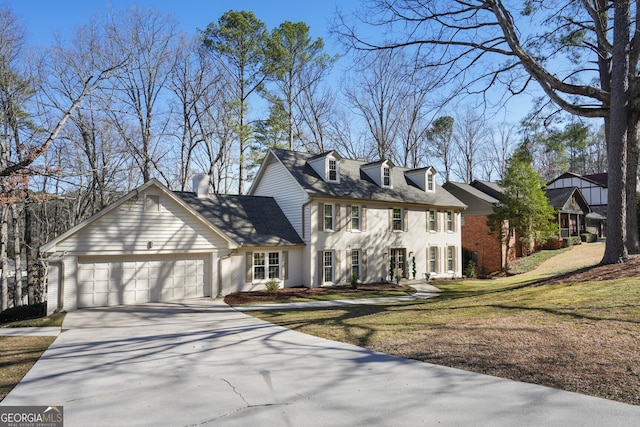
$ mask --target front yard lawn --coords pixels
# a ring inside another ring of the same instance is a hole
[[[530,285],[524,285],[517,276],[481,282],[472,282],[463,292],[454,292],[455,283],[447,283],[448,292],[435,299],[385,305],[353,306],[326,309],[265,311],[250,313],[265,320],[306,333],[353,344],[389,354],[590,395],[640,405],[640,351],[640,289],[637,278],[640,274],[640,257],[623,265],[596,267],[580,271],[577,277],[565,277],[560,280],[545,279]]]
[[[44,352],[54,341],[57,337],[42,337],[20,336],[16,337],[0,336],[0,401],[13,389],[41,356]]]
[[[0,401],[14,388],[57,337],[13,336],[0,336]],[[42,317],[39,313],[43,312],[43,307],[38,306],[24,306],[10,309],[0,313],[0,327],[40,327],[61,326],[66,313],[62,312]]]

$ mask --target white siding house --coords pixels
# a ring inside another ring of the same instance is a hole
[[[219,297],[233,292],[262,289],[269,280],[276,280],[284,287],[347,284],[354,275],[363,283],[404,278],[453,277],[461,277],[461,253],[460,212],[466,206],[435,183],[433,168],[409,170],[397,167],[387,160],[367,164],[343,158],[334,151],[317,155],[271,149],[267,155],[247,195],[217,195],[208,193],[209,183],[207,176],[196,176],[193,192],[172,192],[155,180],[151,180],[92,217],[42,246],[41,251],[49,260],[48,311],[175,300],[192,297]]]
[[[262,288],[270,278],[280,281],[283,286],[288,286],[289,275],[286,261],[299,263],[303,243],[273,199],[241,196],[217,196],[205,194],[171,192],[155,180],[151,180],[92,217],[42,246],[40,251],[48,257],[49,267],[47,297],[49,313],[59,310],[74,310],[78,308],[176,300],[191,297],[215,297],[232,292]],[[271,257],[272,265],[263,278],[257,276],[247,282],[245,261],[246,253],[265,253]],[[291,274],[295,284],[300,283],[299,275]]]
[[[363,282],[394,280],[397,272],[404,278],[424,278],[427,272],[433,277],[461,277],[461,251],[460,212],[465,206],[435,183],[433,167],[411,170],[395,167],[392,162],[385,160],[369,164],[342,158],[334,152],[313,156],[308,154],[272,149],[268,154],[249,192],[250,195],[270,196],[287,202],[282,208],[296,229],[301,230],[296,224],[302,224],[302,237],[306,244],[304,249],[303,286],[318,286],[348,283],[354,274]],[[429,220],[431,211],[437,219],[437,229]]]

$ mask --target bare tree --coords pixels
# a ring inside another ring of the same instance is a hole
[[[459,115],[454,124],[453,129],[453,141],[455,145],[457,153],[455,160],[456,167],[454,171],[458,178],[464,182],[471,183],[474,178],[474,169],[478,168],[479,159],[478,155],[486,149],[487,141],[490,135],[490,130],[484,117],[476,113],[468,106],[462,115]]]
[[[121,13],[113,14],[105,25],[109,58],[127,58],[122,71],[113,77],[111,90],[114,96],[110,101],[117,99],[119,104],[104,106],[112,118],[112,122],[118,129],[122,138],[127,142],[132,155],[138,164],[144,183],[151,178],[153,168],[170,186],[170,182],[160,165],[160,161],[169,149],[160,144],[168,121],[168,111],[162,111],[162,95],[167,93],[167,83],[172,70],[175,65],[176,52],[177,26],[174,19],[153,9],[146,9],[135,6]]]
[[[585,117],[604,119],[607,132],[609,187],[607,241],[602,263],[614,263],[628,260],[628,251],[638,251],[635,181],[638,160],[638,141],[637,128],[640,115],[640,76],[637,71],[640,54],[640,39],[636,32],[637,1],[625,0],[597,0],[571,1],[549,4],[543,1],[529,1],[512,5],[500,0],[378,0],[370,2],[373,12],[363,15],[370,24],[394,28],[394,40],[377,42],[370,37],[367,41],[357,35],[353,29],[344,27],[342,32],[360,49],[405,48],[417,51],[421,63],[448,70],[449,82],[458,82],[459,92],[487,94],[486,90],[499,82],[512,94],[523,93],[534,80],[554,104],[569,113]]]
[[[479,153],[480,157],[479,165],[482,179],[489,181],[503,179],[505,174],[509,158],[516,146],[516,129],[514,125],[504,122],[497,126],[493,127],[486,148]]]
[[[378,158],[383,159],[394,159],[397,155],[396,145],[404,112],[406,96],[409,91],[406,76],[406,64],[404,56],[400,51],[388,50],[381,50],[359,57],[355,72],[357,76],[353,82],[345,88],[345,96],[356,114],[363,118],[375,145]]]

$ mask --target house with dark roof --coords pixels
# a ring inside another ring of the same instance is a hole
[[[249,191],[249,195],[273,197],[305,243],[302,285],[308,286],[347,283],[355,275],[361,282],[373,282],[400,277],[457,277],[461,275],[461,254],[460,213],[466,206],[436,183],[434,168],[407,169],[395,166],[389,159],[368,163],[343,158],[333,151],[313,156],[309,154],[283,150],[271,149],[267,155]]]
[[[150,180],[93,216],[42,246],[40,251],[48,260],[48,311],[175,300],[192,297],[219,297],[233,292],[263,289],[267,281],[276,280],[284,287],[347,284],[354,276],[363,283],[418,277],[459,277],[461,273],[460,213],[465,205],[437,184],[434,168],[408,169],[396,167],[390,160],[368,163],[345,159],[334,151],[316,155],[280,150],[269,150],[247,195],[227,195],[209,194],[209,176],[195,176],[192,192],[173,192],[156,180]]]
[[[501,270],[506,267],[509,262],[515,259],[517,247],[515,236],[511,236],[508,245],[500,241],[498,235],[491,230],[487,222],[489,215],[493,214],[495,205],[499,204],[502,191],[497,183],[475,180],[470,184],[448,181],[442,187],[468,206],[462,213],[461,237],[462,247],[466,252],[469,260],[473,261],[479,274],[490,274]],[[507,223],[503,227],[507,230]]]
[[[545,189],[545,194],[550,204],[556,212],[556,218],[559,228],[559,238],[570,237],[576,237],[586,232],[587,216],[591,210],[582,193],[577,186],[572,188],[563,188]]]
[[[565,172],[556,178],[548,182],[546,188],[550,190],[579,188],[581,193],[589,207],[590,211],[585,217],[585,225],[586,231],[596,234],[600,237],[604,237],[606,220],[608,191],[608,173],[602,173],[586,175],[581,175],[571,172]]]
[[[603,173],[588,175],[581,175],[571,172],[565,172],[556,178],[548,182],[546,188],[549,189],[556,189],[579,188],[585,200],[590,207],[591,211],[596,212],[602,215],[606,215],[607,200],[608,194],[607,173]]]

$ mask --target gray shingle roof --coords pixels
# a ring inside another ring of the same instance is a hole
[[[270,197],[247,196],[237,195],[220,195],[212,194],[207,198],[198,198],[194,192],[173,192],[212,224],[225,232],[235,241],[242,245],[257,246],[272,246],[303,245],[304,243],[286,217],[274,199]]]
[[[444,185],[456,187],[472,196],[485,202],[492,205],[498,204],[499,200],[492,196],[482,191],[475,187],[470,184],[449,181]]]
[[[475,188],[484,193],[498,200],[502,198],[504,190],[498,183],[489,181],[474,180],[470,185]]]
[[[577,200],[579,208],[575,210],[583,210],[587,213],[590,212],[590,208],[588,204],[577,187],[566,187],[568,188],[548,189],[544,190],[545,194],[549,201],[549,203],[554,209],[562,211],[564,207],[574,194]]]
[[[311,196],[322,196],[356,200],[369,200],[385,202],[394,202],[411,203],[464,209],[464,204],[437,184],[436,191],[432,193],[423,191],[406,178],[404,174],[408,169],[394,166],[391,170],[392,188],[382,188],[367,176],[361,169],[365,162],[357,161],[343,158],[340,162],[340,183],[325,182],[307,162],[314,156],[310,154],[278,149],[272,149],[272,151],[306,192]]]

